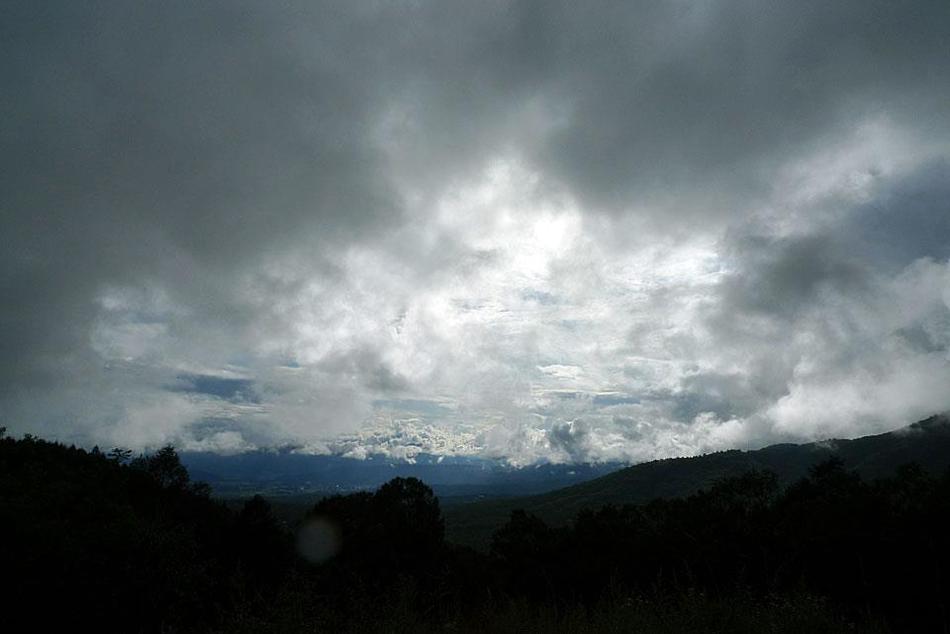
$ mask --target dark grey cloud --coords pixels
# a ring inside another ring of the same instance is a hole
[[[571,462],[583,462],[590,458],[590,434],[587,426],[583,420],[575,420],[564,422],[556,423],[549,432],[548,439],[554,451],[564,451]]]
[[[359,69],[340,69],[332,28],[316,39],[335,55],[300,54],[309,34],[288,8],[270,13],[261,6],[215,3],[199,6],[187,3],[103,3],[79,5],[67,3],[9,3],[4,6],[2,136],[3,233],[12,247],[3,251],[4,308],[2,318],[5,384],[59,363],[54,357],[80,348],[95,309],[92,299],[104,284],[139,284],[144,280],[161,282],[212,321],[241,322],[241,299],[232,297],[232,271],[259,263],[262,254],[292,247],[302,231],[320,240],[355,233],[398,212],[362,131],[372,102],[349,77]]]
[[[256,392],[253,381],[248,379],[221,377],[206,375],[182,375],[177,377],[179,382],[169,388],[174,391],[207,395],[235,402],[260,403],[260,398]]]
[[[681,382],[677,408],[687,407],[680,417],[706,410],[724,418],[786,420],[760,429],[764,441],[809,430],[813,436],[882,429],[900,417],[905,421],[948,406],[934,385],[946,376],[950,357],[947,253],[950,231],[946,221],[945,160],[924,160],[904,172],[871,180],[866,193],[849,203],[831,194],[832,214],[821,214],[805,233],[784,234],[767,225],[752,223],[727,233],[720,245],[725,272],[715,286],[709,310],[703,315],[707,346],[715,347],[716,365],[728,367],[740,363],[742,372],[719,370],[687,375]]]
[[[735,266],[735,272],[727,276],[722,283],[723,303],[723,319],[728,320],[738,311],[763,313],[768,315],[794,318],[803,310],[813,309],[821,293],[857,294],[867,284],[867,274],[861,261],[852,257],[846,242],[835,242],[835,237],[827,235],[814,235],[779,238],[769,236],[747,235],[737,239],[726,261]]]
[[[367,388],[380,393],[397,394],[408,387],[408,382],[381,359],[378,352],[371,348],[361,348],[330,356],[317,364],[321,371],[336,375],[354,377],[362,381]]]
[[[71,437],[162,442],[179,436],[234,450],[246,442],[313,440],[323,431],[352,431],[381,408],[430,425],[459,425],[494,451],[507,444],[512,453],[560,452],[572,459],[647,455],[621,445],[652,443],[665,455],[789,433],[790,402],[825,402],[814,386],[858,376],[896,386],[883,368],[941,376],[948,341],[943,270],[950,251],[948,155],[950,151],[950,7],[947,2],[653,2],[522,2],[165,2],[6,2],[0,12],[0,414],[18,419],[10,425]],[[886,416],[917,411],[903,397]],[[418,412],[412,402],[458,404]],[[180,432],[209,419],[224,426]],[[476,432],[465,426],[496,425],[497,433]],[[425,438],[450,442],[427,427]]]
[[[905,178],[889,184],[873,200],[854,209],[842,229],[842,234],[849,235],[867,257],[882,266],[896,270],[921,257],[928,257],[938,260],[946,260],[950,254],[950,163],[944,158],[923,165]]]
[[[919,116],[930,130],[946,135],[948,120],[944,104],[948,96],[950,49],[943,35],[950,24],[950,9],[943,3],[846,2],[842,3],[706,3],[650,2],[610,4],[597,10],[567,2],[554,9],[550,3],[535,3],[534,40],[546,60],[553,93],[560,97],[564,122],[541,145],[542,160],[594,204],[629,210],[651,199],[669,203],[675,212],[700,215],[748,203],[748,197],[764,194],[769,185],[769,173],[785,160],[847,130],[864,117],[885,112],[916,124]]]

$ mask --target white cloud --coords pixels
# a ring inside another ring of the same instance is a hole
[[[898,426],[943,407],[950,334],[947,86],[946,11],[934,5],[900,18],[907,32],[865,26],[893,23],[895,7],[845,3],[832,11],[713,2],[686,10],[676,4],[588,12],[570,3],[509,4],[504,11],[424,2],[359,9],[310,6],[291,12],[264,4],[240,12],[220,5],[212,33],[183,6],[117,12],[107,3],[70,12],[69,30],[56,27],[57,4],[16,25],[14,73],[2,75],[9,156],[0,169],[2,233],[15,246],[0,253],[5,302],[0,312],[0,411],[11,428],[77,441],[145,446],[169,442],[221,452],[289,443],[305,451],[363,456],[376,452],[411,460],[420,453],[503,455],[519,465],[541,460],[636,460],[836,434],[851,436]],[[85,75],[83,68],[113,69],[110,91]],[[184,25],[172,37],[163,24]],[[852,34],[842,52],[841,29]]]

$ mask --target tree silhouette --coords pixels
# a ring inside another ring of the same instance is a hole
[[[308,561],[294,557],[292,536],[267,501],[257,495],[233,510],[197,490],[171,446],[127,464],[85,450],[29,438],[0,438],[0,568],[14,583],[6,590],[5,631],[56,631],[84,618],[103,631],[267,631],[558,630],[695,631],[698,623],[712,631],[856,631],[873,619],[894,631],[944,631],[950,623],[950,472],[937,476],[909,464],[890,477],[866,482],[837,459],[816,465],[806,477],[781,490],[773,474],[755,471],[718,481],[689,497],[583,511],[567,526],[552,526],[519,510],[495,534],[487,555],[445,543],[440,503],[429,487],[415,478],[395,478],[376,490],[326,497],[311,508],[307,518],[333,534],[336,555]],[[510,612],[516,607],[510,622],[485,620]]]
[[[113,447],[107,454],[108,458],[120,464],[124,464],[129,461],[133,453],[131,449],[117,447]]]
[[[154,454],[137,458],[132,461],[132,467],[145,471],[161,486],[165,488],[176,488],[181,489],[187,486],[190,478],[175,449],[172,445],[167,445]]]

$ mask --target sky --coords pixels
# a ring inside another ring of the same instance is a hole
[[[235,452],[280,446],[360,458],[376,452],[411,461],[419,452],[498,458],[516,464],[642,460],[888,431],[950,407],[950,2],[864,0],[764,2],[359,1],[355,2],[98,2],[9,0],[0,10],[0,422],[13,434],[29,433],[79,444]]]

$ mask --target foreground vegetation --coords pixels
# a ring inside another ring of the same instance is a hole
[[[488,554],[446,543],[440,505],[430,488],[414,478],[396,478],[376,491],[326,498],[314,506],[300,526],[289,527],[276,520],[267,502],[255,497],[234,511],[211,499],[207,487],[192,483],[172,447],[132,460],[121,450],[106,454],[28,438],[0,438],[0,568],[8,582],[4,598],[6,631],[87,630],[127,632],[550,631],[736,632],[947,631],[950,582],[950,474],[934,475],[910,464],[891,477],[867,482],[838,460],[826,461],[791,486],[781,487],[773,473],[758,471],[720,480],[706,490],[684,498],[584,511],[567,527],[550,527],[533,515],[517,511],[494,535]]]

